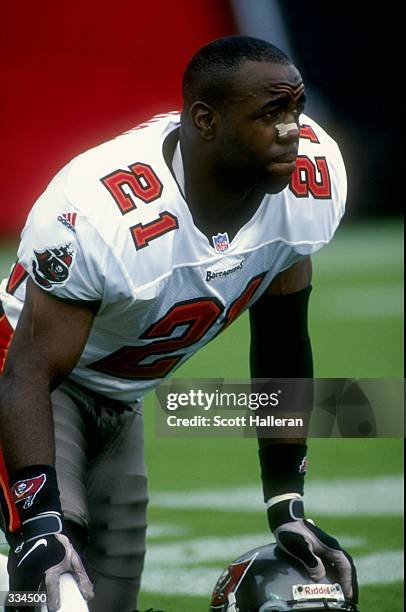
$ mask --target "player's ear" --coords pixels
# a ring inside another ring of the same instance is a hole
[[[216,117],[217,113],[215,109],[205,102],[197,101],[190,107],[189,113],[191,122],[202,138],[207,141],[213,140],[216,129]]]

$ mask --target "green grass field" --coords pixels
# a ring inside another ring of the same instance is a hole
[[[149,540],[140,609],[156,606],[170,612],[207,612],[211,589],[224,566],[244,551],[271,540],[262,503],[255,441],[251,439],[173,439],[156,437],[154,426],[154,397],[151,393],[146,400],[146,450],[150,481]],[[348,225],[341,228],[332,243],[315,256],[311,323],[317,377],[402,378],[402,230],[400,221]],[[402,501],[402,439],[312,439],[310,443],[310,466],[307,478],[306,506],[311,517],[341,540],[356,559],[361,584],[361,612],[398,612],[403,610],[402,579],[403,540]],[[234,325],[194,357],[176,373],[181,378],[201,378],[218,377],[243,378],[248,376],[248,349],[249,337],[247,316],[243,315]],[[3,274],[14,257],[13,246],[8,245],[2,251],[0,266]]]

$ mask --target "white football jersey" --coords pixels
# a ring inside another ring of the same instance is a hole
[[[9,322],[15,327],[23,305],[27,275],[44,290],[60,298],[100,301],[101,305],[82,355],[70,376],[75,382],[106,396],[128,402],[135,401],[170,374],[196,351],[207,343],[259,298],[276,275],[329,242],[343,214],[346,196],[346,178],[344,166],[337,144],[311,119],[303,114],[297,168],[288,187],[278,194],[266,195],[253,216],[230,241],[221,227],[212,242],[196,227],[181,190],[163,156],[163,145],[167,136],[179,127],[179,114],[174,112],[159,116],[77,157],[59,172],[32,208],[23,231],[16,264],[8,280],[3,281],[0,297]]]

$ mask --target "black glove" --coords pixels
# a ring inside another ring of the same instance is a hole
[[[13,474],[10,483],[13,499],[21,520],[21,531],[17,534],[12,534],[11,545],[8,561],[8,571],[11,591],[37,591],[41,587],[46,589],[48,609],[53,612],[60,608],[59,579],[62,574],[68,572],[73,575],[84,598],[89,601],[93,596],[93,589],[79,556],[66,536],[62,534],[62,513],[60,504],[55,471],[51,466],[36,465],[24,468]]]
[[[350,555],[342,549],[337,540],[323,531],[311,521],[305,519],[304,508],[300,495],[293,498],[285,499],[268,504],[268,521],[279,547],[288,554],[299,560],[304,566],[313,580],[320,581],[327,573],[322,559],[333,564],[339,576],[339,581],[342,587],[345,597],[355,603],[358,603],[358,588],[356,570],[354,563]]]
[[[15,549],[10,551],[7,566],[10,578],[10,591],[37,591],[41,587],[46,590],[48,609],[52,612],[58,610],[60,606],[59,581],[61,574],[68,572],[73,575],[84,598],[89,601],[93,596],[93,589],[79,556],[66,536],[62,534],[53,534],[36,538],[27,542],[23,542]]]

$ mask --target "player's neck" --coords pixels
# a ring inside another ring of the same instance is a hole
[[[217,176],[212,164],[208,159],[203,156],[196,155],[192,148],[182,143],[181,149],[182,153],[181,157],[179,148],[175,153],[174,159],[177,179],[196,224],[204,233],[209,234],[215,232],[227,230],[230,237],[236,233],[252,216],[255,212],[263,198],[263,195],[245,186],[237,186],[235,181],[228,183],[223,177]]]

